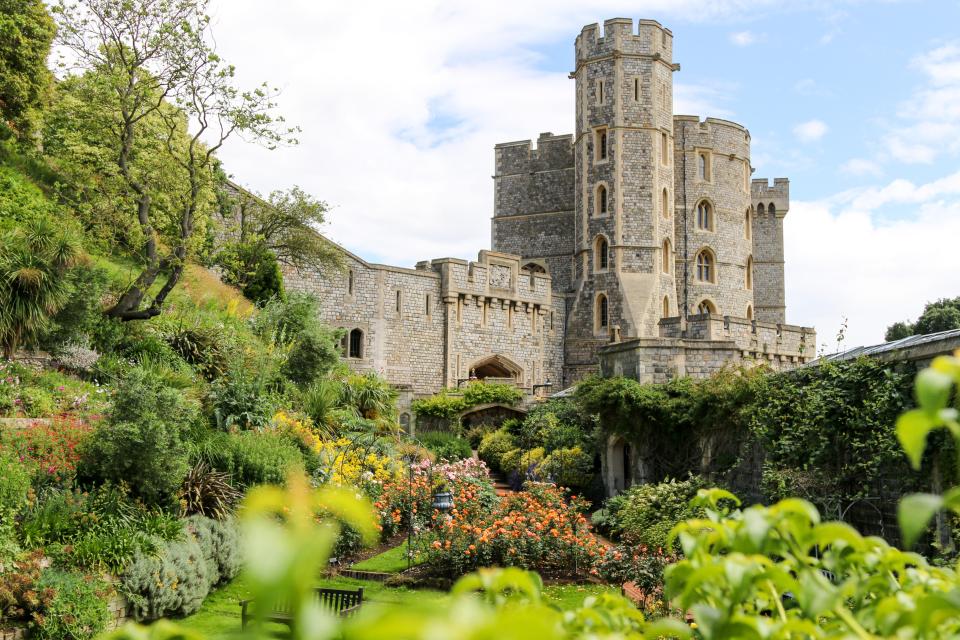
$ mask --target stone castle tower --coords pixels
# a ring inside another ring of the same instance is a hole
[[[811,359],[816,342],[814,330],[785,324],[783,218],[789,207],[789,181],[751,180],[749,132],[739,124],[719,119],[673,115],[673,34],[654,20],[616,19],[584,27],[575,41],[573,135],[540,134],[535,147],[530,140],[496,144],[491,251],[481,251],[476,262],[446,257],[418,262],[414,268],[372,264],[342,248],[345,266],[341,272],[286,271],[286,287],[319,296],[323,321],[344,330],[343,356],[354,369],[379,371],[412,398],[479,378],[510,382],[534,394],[561,389],[590,373],[630,376],[645,382],[662,382],[676,376],[704,377],[730,363],[765,363],[775,369],[787,369]]]
[[[688,324],[714,316],[779,325],[785,322],[782,221],[789,205],[788,180],[751,181],[749,132],[742,126],[725,120],[673,115],[673,74],[681,68],[672,58],[673,34],[655,21],[617,18],[585,27],[575,42],[575,127],[573,136],[540,135],[536,149],[527,141],[497,145],[493,249],[521,255],[531,269],[543,269],[552,275],[556,294],[566,296],[565,373],[570,381],[597,370],[600,350],[609,344],[631,339],[690,338],[704,333]]]

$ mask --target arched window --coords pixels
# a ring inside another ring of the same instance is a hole
[[[608,199],[606,185],[601,185],[597,188],[596,197],[596,209],[597,215],[606,215],[608,208]]]
[[[706,201],[701,201],[697,207],[697,227],[702,230],[713,230],[713,213],[711,204]]]
[[[748,305],[746,311],[746,318],[749,320],[753,320],[753,309],[751,305]]]
[[[758,215],[763,216],[765,210],[764,205],[765,204],[762,203],[758,204],[757,209]]]
[[[716,308],[710,300],[705,299],[700,302],[697,308],[697,313],[701,315],[707,314],[716,315],[717,313]]]
[[[595,130],[594,148],[596,161],[602,161],[607,159],[608,155],[608,133],[606,128],[600,128]]]
[[[607,241],[604,237],[599,237],[596,242],[595,257],[596,270],[606,270],[609,265],[609,246]]]
[[[752,236],[752,218],[750,209],[748,208],[745,213],[744,226],[744,237],[749,240]]]
[[[348,358],[363,358],[364,338],[364,332],[358,328],[354,328],[349,334],[349,345]]]
[[[697,279],[702,282],[715,282],[716,273],[714,257],[709,250],[704,249],[697,254],[696,259]]]
[[[662,191],[661,200],[661,208],[663,217],[668,218],[670,213],[669,210],[669,196],[668,191],[665,187]]]
[[[752,282],[753,260],[751,255],[747,259],[745,271],[745,286],[748,290],[752,289]]]
[[[596,308],[596,326],[598,330],[605,329],[609,326],[609,318],[608,301],[606,295],[601,294],[597,297]]]
[[[673,260],[671,244],[668,238],[663,240],[662,247],[662,269],[663,273],[667,274],[671,273],[672,269],[671,265]]]
[[[662,317],[665,318],[671,317],[670,316],[669,296],[664,296],[662,303]]]
[[[776,213],[776,208],[774,204],[775,203],[770,203],[768,206],[767,210],[770,215],[770,216],[774,216]]]
[[[698,156],[698,175],[701,180],[710,181],[709,161],[706,153],[700,153]]]

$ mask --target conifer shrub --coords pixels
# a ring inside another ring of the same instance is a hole
[[[197,420],[198,408],[179,391],[159,384],[140,368],[132,368],[117,387],[110,416],[83,444],[77,476],[81,482],[127,484],[133,498],[140,499],[149,506],[172,506],[189,468],[188,445],[185,436]]]

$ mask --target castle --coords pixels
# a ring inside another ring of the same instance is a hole
[[[346,268],[340,273],[286,272],[287,289],[312,292],[321,298],[323,320],[346,331],[343,353],[357,370],[376,370],[414,395],[429,394],[474,378],[508,380],[530,391],[563,389],[589,373],[630,376],[643,381],[664,381],[677,375],[706,376],[730,362],[764,362],[776,369],[791,368],[812,358],[816,342],[814,330],[785,324],[783,220],[789,209],[789,180],[752,180],[749,131],[727,120],[673,114],[673,34],[656,21],[619,18],[584,27],[575,43],[575,126],[573,135],[540,134],[535,148],[529,140],[496,144],[491,251],[480,251],[477,261],[443,258],[419,262],[414,269],[372,264],[344,249]]]

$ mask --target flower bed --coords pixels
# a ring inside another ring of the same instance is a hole
[[[37,420],[22,428],[6,430],[0,434],[0,450],[8,450],[32,471],[35,485],[53,484],[63,485],[73,479],[80,456],[77,446],[92,432],[92,426],[78,418],[69,415],[48,420]]]
[[[448,518],[434,514],[435,528],[425,542],[427,558],[426,563],[436,575],[460,576],[481,566],[514,566],[536,570],[548,576],[563,576],[575,574],[579,569],[586,569],[603,551],[603,546],[591,532],[583,513],[589,504],[581,498],[573,497],[566,500],[563,491],[550,484],[528,483],[526,490],[503,498],[495,508],[485,513],[476,509],[469,492],[455,497],[455,507]]]

